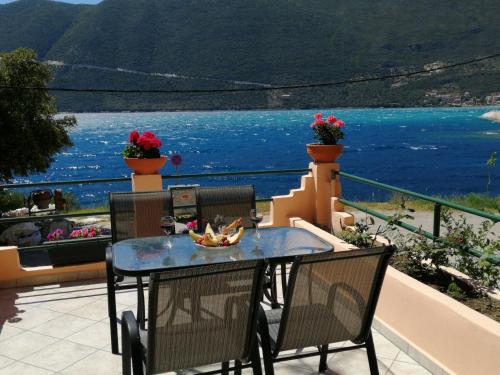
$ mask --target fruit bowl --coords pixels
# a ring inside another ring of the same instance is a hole
[[[241,227],[242,221],[241,217],[229,225],[225,227],[222,233],[216,234],[209,223],[207,225],[205,231],[203,235],[195,233],[193,230],[189,230],[189,235],[196,245],[203,247],[210,248],[224,248],[229,247],[235,245],[239,243],[244,234],[244,229],[245,228]],[[236,229],[238,230],[235,233],[229,236],[230,231]]]

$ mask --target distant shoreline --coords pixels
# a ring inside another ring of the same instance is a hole
[[[123,114],[130,113],[172,113],[201,112],[199,113],[208,112],[270,112],[304,110],[302,111],[331,110],[331,109],[338,110],[342,110],[346,109],[351,110],[382,109],[444,109],[449,110],[454,109],[458,110],[463,109],[479,109],[481,108],[493,110],[500,110],[500,105],[478,105],[476,106],[432,106],[426,107],[418,106],[412,107],[408,106],[404,107],[381,107],[377,106],[369,107],[371,106],[361,107],[326,107],[304,108],[267,108],[245,109],[192,109],[187,110],[183,109],[175,110],[144,110],[116,111],[67,111],[66,110],[57,113],[61,115],[68,114],[77,114],[96,113],[100,114],[113,113],[119,113]]]

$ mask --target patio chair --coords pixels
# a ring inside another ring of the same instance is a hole
[[[241,368],[252,367],[254,374],[261,374],[261,369],[256,332],[256,324],[264,269],[265,265],[264,261],[241,261],[150,274],[148,331],[140,330],[132,311],[125,311],[122,315],[122,371],[124,375],[134,374],[155,374],[221,363],[221,369],[205,372],[205,374],[228,374],[231,369],[239,373]],[[228,367],[231,360],[235,361],[235,367]]]
[[[111,221],[112,243],[131,238],[163,235],[160,225],[160,217],[173,214],[171,191],[159,191],[157,192],[111,192],[109,198]],[[125,278],[114,274],[112,266],[112,247],[108,246],[106,250],[106,260],[108,295],[108,311],[110,322],[112,353],[118,354],[118,347],[117,324],[115,290],[138,288],[138,307],[137,314],[142,327],[145,323],[145,312],[143,289],[145,282],[140,278]]]
[[[214,230],[218,231],[216,220],[217,216],[222,217],[227,225],[240,216],[243,220],[243,226],[251,229],[254,225],[250,219],[250,211],[256,207],[255,192],[253,185],[242,185],[238,186],[196,187],[196,196],[198,231],[204,234],[206,224],[210,223]],[[273,307],[278,306],[276,284],[276,271],[277,265],[270,265],[267,274],[267,279],[265,284],[264,293],[266,297],[271,303]],[[281,264],[281,272],[285,274],[281,280],[286,282],[286,264]]]
[[[273,363],[318,355],[320,356],[319,371],[324,372],[327,367],[327,353],[366,348],[371,375],[378,375],[377,361],[371,331],[371,326],[378,298],[389,259],[394,250],[393,246],[377,248],[310,255],[299,257],[294,261],[290,274],[289,285],[283,308],[259,312],[258,329],[262,347],[266,375],[274,374]],[[307,348],[305,347],[317,347],[318,351],[279,356],[280,352],[287,350]],[[329,350],[328,345],[347,340],[353,341],[354,345]]]
[[[207,222],[214,226],[214,230],[218,229],[214,222],[218,216],[224,219],[225,223],[229,224],[237,218],[242,217],[244,227],[249,228],[253,227],[250,217],[250,210],[255,208],[255,191],[253,185],[243,185],[239,186],[228,186],[200,187],[196,188],[196,197],[197,213],[198,231],[204,232]]]

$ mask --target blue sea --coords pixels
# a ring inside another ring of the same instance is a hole
[[[182,154],[183,162],[177,171],[169,164],[163,169],[162,174],[178,174],[299,168],[306,168],[310,162],[304,146],[313,140],[309,125],[315,112],[322,112],[325,116],[332,114],[345,121],[345,151],[339,160],[342,171],[430,195],[447,195],[486,191],[488,169],[486,162],[493,151],[500,153],[500,124],[479,118],[484,113],[497,108],[485,107],[462,108],[282,110],[274,111],[159,112],[151,113],[91,113],[75,114],[79,125],[70,132],[74,145],[57,155],[53,164],[46,173],[15,179],[19,182],[50,181],[130,176],[130,172],[120,156],[131,130],[154,131],[163,142],[162,153],[176,152]],[[296,174],[282,175],[216,178],[193,180],[165,180],[165,185],[198,183],[208,185],[251,183],[255,185],[258,197],[265,197],[284,193],[299,186],[300,176]],[[108,191],[130,190],[130,183],[93,185],[63,186],[63,190],[75,192],[84,206],[98,205],[106,201]],[[382,199],[388,197],[386,192],[343,179],[343,196],[350,199]],[[500,161],[494,169],[490,191],[496,195],[500,194]]]

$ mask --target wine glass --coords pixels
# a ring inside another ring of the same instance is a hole
[[[160,220],[160,226],[167,237],[167,239],[166,244],[168,248],[172,248],[172,244],[169,238],[170,234],[171,234],[176,231],[175,230],[175,218],[172,216],[162,216]]]
[[[260,238],[260,234],[258,230],[258,225],[263,219],[263,215],[261,211],[257,209],[251,209],[250,212],[250,218],[254,225],[256,229],[256,234],[257,238]]]

